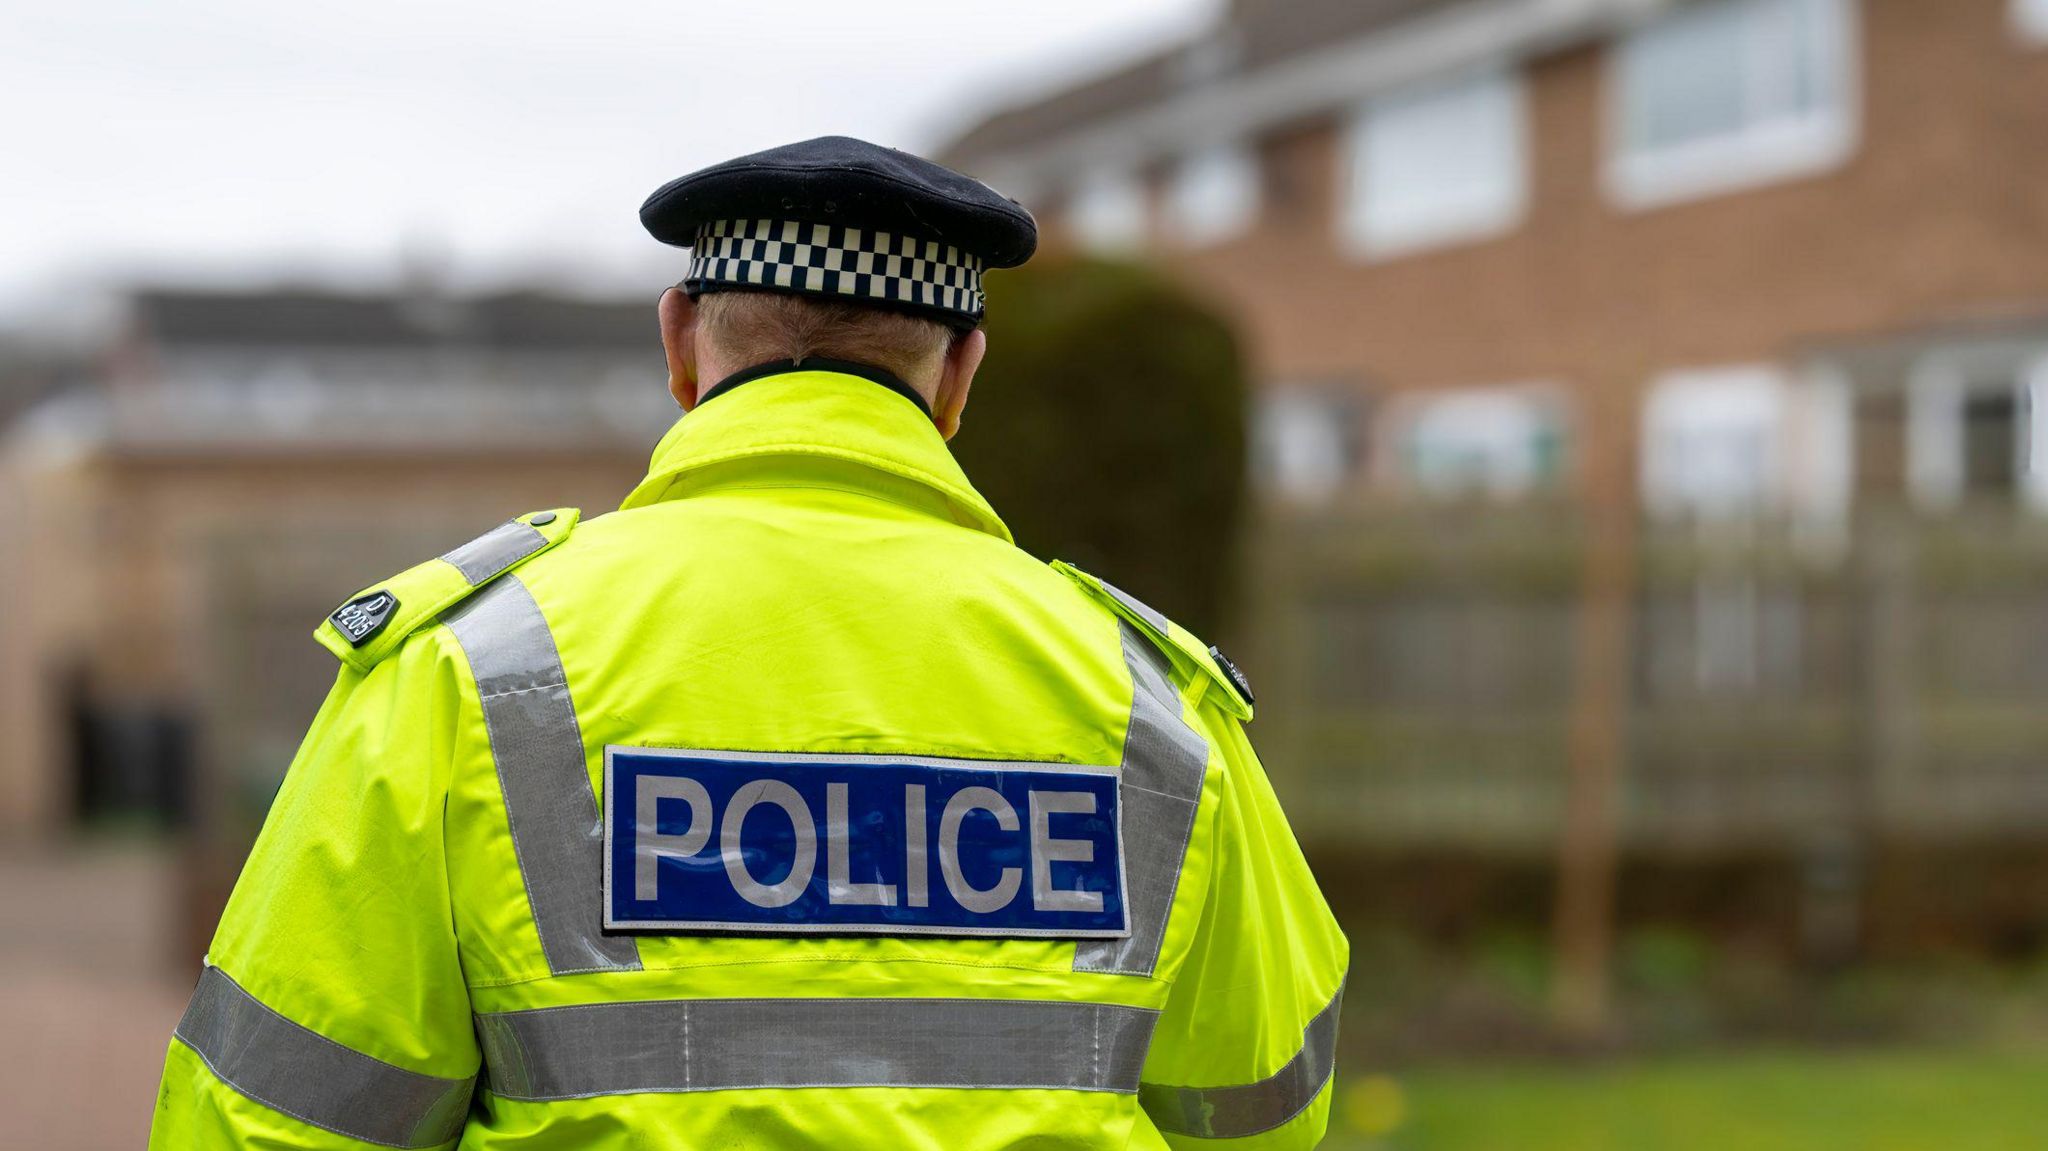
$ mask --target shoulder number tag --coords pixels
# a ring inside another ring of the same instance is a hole
[[[352,646],[358,647],[381,631],[399,605],[395,597],[382,590],[366,594],[345,604],[330,615],[329,619]]]
[[[1124,893],[1117,779],[1113,769],[920,757],[746,753],[611,746],[606,749],[604,792],[604,925],[615,930],[1116,938],[1129,935]]]

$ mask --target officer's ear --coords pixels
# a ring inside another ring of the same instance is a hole
[[[698,363],[695,341],[698,311],[695,302],[680,288],[672,287],[663,293],[659,303],[659,319],[668,368],[669,390],[678,405],[686,412],[694,406],[697,398]]]
[[[934,421],[944,438],[950,440],[958,432],[974,376],[986,352],[986,337],[984,331],[978,327],[954,337],[946,352],[933,405]]]

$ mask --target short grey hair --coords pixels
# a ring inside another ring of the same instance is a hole
[[[704,294],[698,300],[700,330],[729,362],[742,365],[820,357],[846,360],[881,368],[911,382],[937,373],[956,333],[935,321],[855,303],[790,294],[731,290]]]

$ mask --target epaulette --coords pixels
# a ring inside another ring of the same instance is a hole
[[[408,635],[450,609],[493,580],[567,539],[580,517],[578,508],[562,508],[532,513],[503,523],[464,545],[362,590],[331,613],[314,632],[314,638],[348,665],[364,673],[400,647]]]
[[[1216,697],[1225,710],[1246,722],[1252,718],[1255,699],[1245,675],[1217,648],[1204,642],[1130,594],[1064,561],[1055,560],[1051,566],[1134,627],[1164,653],[1182,677],[1202,677],[1213,687]]]

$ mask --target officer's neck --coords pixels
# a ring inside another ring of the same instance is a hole
[[[912,401],[930,418],[933,410],[935,385],[928,383],[922,388],[885,369],[864,363],[827,357],[812,356],[797,360],[783,358],[756,363],[718,374],[703,372],[700,378],[713,380],[708,386],[700,385],[695,406],[700,406],[755,380],[804,371],[822,371],[862,378]]]

